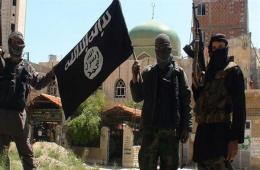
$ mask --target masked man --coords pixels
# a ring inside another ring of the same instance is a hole
[[[8,44],[10,56],[9,58],[1,58],[0,69],[0,167],[6,169],[10,169],[10,161],[8,155],[8,151],[10,146],[10,142],[13,141],[16,143],[17,149],[21,159],[24,170],[30,170],[36,168],[35,164],[33,160],[33,153],[31,145],[29,141],[29,130],[25,108],[27,100],[27,97],[29,93],[30,85],[38,90],[46,86],[50,82],[55,79],[54,71],[53,70],[46,74],[45,76],[41,77],[37,74],[32,66],[28,63],[22,59],[23,50],[25,46],[24,39],[22,34],[18,32],[14,32],[9,35]]]
[[[244,78],[240,67],[228,57],[228,42],[223,34],[216,34],[211,37],[209,45],[209,52],[210,60],[205,75],[205,81],[203,86],[194,90],[194,96],[196,104],[195,109],[194,108],[196,122],[198,123],[194,145],[194,153],[193,157],[194,161],[198,163],[198,170],[225,170],[232,169],[231,162],[235,157],[238,151],[238,144],[244,142],[245,117],[246,113],[245,108]]]
[[[141,147],[139,154],[139,166],[141,170],[156,170],[158,158],[160,158],[160,168],[164,170],[174,170],[178,169],[179,140],[184,143],[187,141],[191,127],[191,101],[190,99],[191,95],[186,76],[182,68],[178,66],[176,62],[173,59],[171,53],[172,48],[170,38],[165,34],[159,34],[155,40],[155,49],[157,64],[152,66],[148,66],[143,72],[141,77],[139,77],[140,73],[140,65],[136,61],[132,67],[133,77],[130,83],[131,91],[133,100],[136,102],[144,101],[142,112],[141,132],[143,137]]]

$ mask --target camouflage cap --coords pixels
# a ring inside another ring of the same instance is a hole
[[[16,45],[20,47],[25,47],[25,44],[23,34],[21,32],[15,31],[17,32],[13,32],[9,35],[8,39],[8,43],[11,43],[12,39],[13,41],[14,39],[17,44]]]

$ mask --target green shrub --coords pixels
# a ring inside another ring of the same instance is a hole
[[[105,96],[101,91],[97,91],[94,95],[90,96],[87,100],[80,105],[75,114],[80,115],[67,123],[68,128],[68,132],[67,134],[70,140],[73,145],[82,146],[87,146],[92,145],[98,141],[99,141],[100,127],[101,118],[100,115],[105,106]]]

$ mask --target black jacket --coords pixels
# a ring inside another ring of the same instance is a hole
[[[44,76],[40,76],[30,64],[26,61],[22,60],[19,64],[15,64],[11,62],[12,61],[8,58],[4,59],[5,63],[0,65],[0,108],[2,109],[6,109],[17,110],[22,111],[25,107],[27,100],[28,95],[30,91],[30,86],[34,87],[37,91],[45,87],[52,81],[56,78],[52,70]]]
[[[145,68],[142,74],[143,82],[132,83],[133,81],[130,82],[130,86],[133,100],[136,102],[140,102],[144,100],[142,111],[142,116],[141,129],[148,129],[152,127],[153,123],[154,116],[156,109],[156,103],[158,79],[158,69],[159,69],[158,65],[154,65],[149,67]],[[178,92],[174,86],[172,90],[179,96],[177,97],[179,105],[178,109],[172,114],[177,114],[177,118],[176,121],[181,121],[174,123],[179,125],[178,129],[180,130],[186,129],[191,130],[191,92],[189,88],[187,79],[185,74],[182,68],[178,66],[175,62],[172,62],[174,68],[171,73],[172,78],[176,81],[176,77],[178,77]]]

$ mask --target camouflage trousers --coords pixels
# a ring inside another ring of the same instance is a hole
[[[198,164],[198,170],[233,170],[231,163],[229,161],[225,161],[224,157],[220,157],[220,158],[209,160],[199,163]]]
[[[179,140],[177,136],[176,130],[170,130],[159,129],[155,130],[143,131],[143,137],[141,147],[139,154],[139,164],[140,170],[157,170],[157,166],[158,158],[160,161],[160,169],[163,170],[177,170],[178,168],[179,154],[178,156],[179,150]]]

